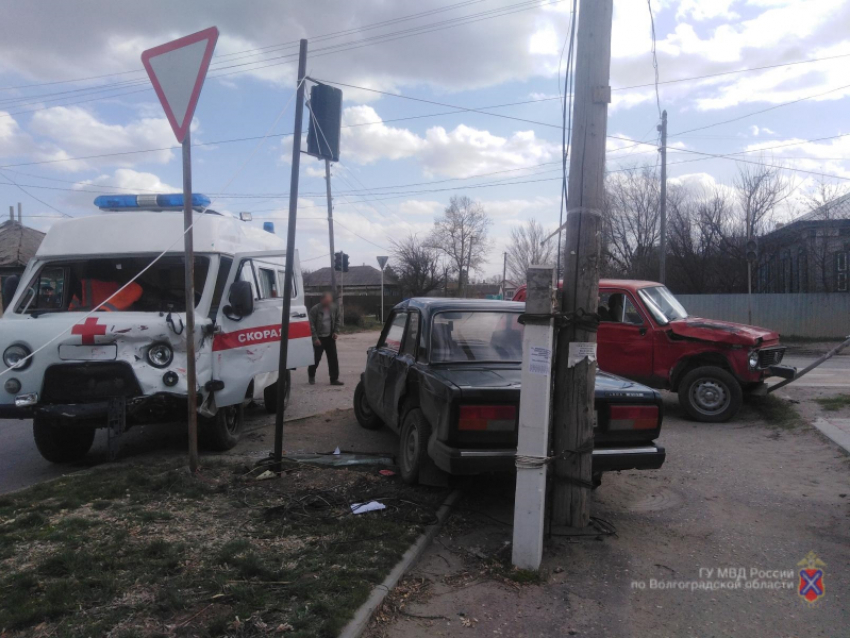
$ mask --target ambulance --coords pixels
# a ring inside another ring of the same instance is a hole
[[[200,441],[216,451],[233,448],[243,429],[244,405],[261,399],[269,411],[276,411],[277,383],[285,382],[285,396],[289,396],[289,371],[283,380],[277,379],[283,294],[292,295],[287,366],[289,370],[313,364],[313,351],[298,255],[294,255],[293,289],[284,292],[285,241],[276,235],[269,221],[262,230],[242,220],[207,209],[209,198],[194,193],[194,251],[195,333],[186,331],[182,195],[102,195],[94,200],[102,213],[59,222],[50,229],[23,275],[0,324],[0,418],[32,418],[35,443],[43,458],[58,464],[78,460],[90,451],[97,428],[108,428],[109,456],[117,455],[121,434],[134,424],[157,422],[185,422],[187,407],[186,340],[195,340]],[[98,312],[91,311],[108,298]]]

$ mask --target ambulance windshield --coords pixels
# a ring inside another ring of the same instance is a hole
[[[151,263],[153,256],[122,257],[54,261],[44,264],[20,297],[14,312],[35,315],[60,312],[87,312],[102,304],[101,311],[164,312],[185,312],[184,258],[174,256],[163,257],[131,283],[123,287]],[[199,301],[205,285],[209,268],[209,257],[196,257],[194,269],[195,305]]]

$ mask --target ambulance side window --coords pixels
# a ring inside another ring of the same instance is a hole
[[[24,295],[17,311],[21,313],[25,307],[29,310],[59,310],[63,308],[63,302],[66,272],[64,267],[47,267],[42,269],[28,291]]]
[[[279,289],[283,290],[285,279],[285,270],[278,270]],[[295,278],[293,276],[292,284],[291,297],[296,298],[298,294],[297,291],[297,283]]]
[[[278,289],[274,270],[270,268],[258,267],[257,272],[260,294],[260,299],[278,298]]]

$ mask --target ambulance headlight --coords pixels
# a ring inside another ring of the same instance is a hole
[[[173,350],[167,343],[158,343],[153,345],[148,349],[147,356],[149,363],[155,367],[160,368],[164,368],[171,364],[173,357]]]
[[[8,347],[3,354],[3,361],[7,368],[11,368],[21,370],[29,366],[32,358],[27,358],[31,353],[27,347],[20,344],[16,344]]]

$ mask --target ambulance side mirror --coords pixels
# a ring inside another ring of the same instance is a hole
[[[240,319],[253,313],[254,303],[253,291],[249,282],[245,281],[235,281],[231,286],[229,297],[229,306],[223,309],[226,314],[231,318],[236,319]]]

